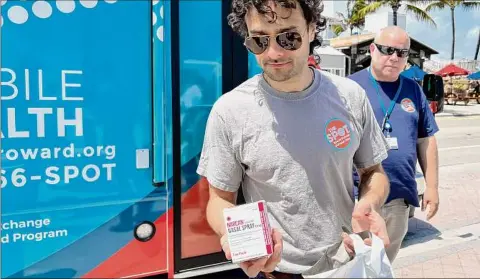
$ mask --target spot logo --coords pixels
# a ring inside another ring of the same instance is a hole
[[[404,111],[411,113],[415,112],[415,106],[411,99],[407,98],[403,98],[401,102],[401,106]]]
[[[349,125],[345,122],[339,119],[332,119],[327,122],[325,129],[325,136],[329,143],[335,147],[339,149],[343,149],[347,147],[350,143],[351,139],[351,131]]]

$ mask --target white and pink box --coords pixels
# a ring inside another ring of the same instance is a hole
[[[245,204],[225,209],[223,213],[228,239],[229,246],[231,253],[233,263],[237,263],[269,256],[273,253],[272,232],[269,221],[265,201],[261,201]]]

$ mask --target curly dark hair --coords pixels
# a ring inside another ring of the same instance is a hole
[[[321,15],[323,11],[323,0],[232,0],[232,11],[227,18],[229,24],[234,31],[244,38],[247,36],[248,32],[245,20],[245,16],[248,10],[253,7],[261,14],[268,16],[270,18],[269,22],[274,23],[277,18],[277,14],[272,10],[268,4],[273,1],[276,4],[284,8],[291,9],[295,9],[298,2],[301,8],[307,24],[316,23],[316,37],[310,44],[309,54],[313,54],[313,49],[322,44],[322,37],[318,34],[326,28],[326,18]]]

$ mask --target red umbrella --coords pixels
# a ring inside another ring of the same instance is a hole
[[[453,64],[449,64],[437,72],[435,74],[443,77],[448,76],[455,76],[468,75],[469,73],[469,71]]]

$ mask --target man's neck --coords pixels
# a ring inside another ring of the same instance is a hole
[[[278,82],[270,79],[265,74],[264,77],[270,86],[275,89],[281,92],[299,92],[303,91],[310,86],[313,81],[314,75],[312,71],[309,67],[305,67],[301,74],[297,75],[297,76],[292,78],[287,81],[282,82]]]
[[[377,73],[375,69],[372,67],[370,67],[371,72],[375,80],[382,82],[394,82],[398,80],[398,77],[394,78],[395,79],[384,77],[381,73]]]

